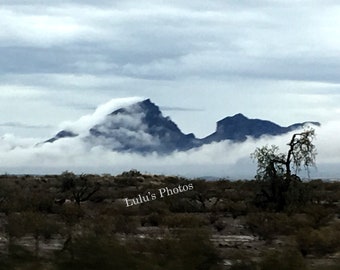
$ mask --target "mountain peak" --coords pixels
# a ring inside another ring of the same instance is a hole
[[[98,122],[89,127],[85,134],[79,137],[91,146],[101,146],[116,151],[143,153],[149,153],[156,152],[162,154],[166,154],[175,151],[183,151],[206,144],[228,140],[235,142],[240,142],[244,141],[249,137],[258,138],[264,135],[280,135],[302,127],[307,123],[299,123],[286,127],[282,127],[268,120],[254,119],[250,119],[241,113],[226,117],[217,122],[217,127],[215,132],[207,137],[202,139],[198,139],[192,134],[184,134],[174,122],[168,117],[164,117],[159,107],[149,99],[146,99],[120,108],[110,113]],[[53,143],[54,141],[68,137],[75,137],[80,136],[72,131],[72,126],[70,130],[63,130],[46,142]],[[311,122],[311,124],[320,124]]]
[[[159,111],[159,107],[149,99],[144,99],[146,100],[141,101],[135,104],[138,106],[142,107],[144,109],[153,109],[157,108]]]
[[[145,100],[136,104],[139,106],[140,106],[143,111],[150,115],[157,116],[161,116],[162,114],[159,107],[149,99],[147,99]]]
[[[193,134],[184,135],[175,123],[168,117],[164,117],[158,106],[149,99],[147,99],[117,110],[108,115],[103,123],[98,124],[90,129],[90,135],[89,139],[92,144],[98,144],[102,145],[103,143],[114,150],[138,152],[144,153],[149,152],[168,153],[177,150],[186,150],[194,147],[197,140]]]
[[[241,118],[245,119],[249,119],[241,113],[238,113],[231,117],[232,118],[236,118],[243,119]]]
[[[224,140],[241,141],[245,141],[249,137],[258,138],[264,135],[270,135],[274,136],[283,134],[295,129],[301,128],[303,126],[301,124],[297,124],[292,127],[282,127],[272,122],[267,120],[255,119],[250,119],[240,113],[236,114],[237,115],[227,117],[217,122],[216,132],[203,139],[205,143],[209,143],[215,141],[219,142]]]
[[[151,103],[151,99],[149,98],[147,99],[146,99],[140,102],[139,103],[149,106],[155,106],[155,105],[152,101]]]
[[[135,103],[129,106],[118,109],[112,112],[110,115],[127,114],[131,113],[132,112],[142,112],[156,115],[160,115],[161,113],[160,108],[149,99],[145,99],[145,100]]]
[[[245,121],[250,119],[248,118],[241,113],[238,113],[232,116],[229,116],[219,121],[219,122],[228,121]]]

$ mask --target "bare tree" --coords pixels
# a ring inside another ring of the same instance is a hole
[[[315,146],[313,143],[315,136],[315,129],[309,128],[300,133],[295,133],[288,144],[289,148],[287,154],[279,153],[279,147],[275,145],[270,146],[264,146],[256,149],[251,155],[252,158],[257,161],[258,168],[257,169],[257,178],[259,179],[267,177],[285,176],[287,178],[291,178],[292,174],[292,169],[295,169],[295,175],[300,171],[302,165],[309,175],[309,167],[315,166],[316,150]]]
[[[251,155],[252,158],[257,161],[257,172],[256,179],[261,182],[261,189],[256,198],[257,204],[262,207],[269,208],[273,208],[278,211],[280,211],[289,206],[299,203],[304,203],[307,199],[307,192],[301,180],[297,175],[302,167],[306,170],[309,176],[309,169],[311,166],[315,166],[316,150],[315,146],[313,143],[315,136],[315,129],[309,128],[299,133],[294,133],[288,145],[289,147],[287,153],[288,154],[280,153],[278,146],[274,145],[270,146],[264,146],[256,149]],[[294,175],[291,170],[296,170]]]
[[[81,202],[84,202],[90,199],[100,188],[100,187],[99,183],[96,183],[92,181],[90,181],[88,176],[83,174],[79,176],[74,175],[73,173],[66,172],[62,174],[63,183],[62,181],[62,192],[67,192],[71,193],[72,198],[79,206]]]

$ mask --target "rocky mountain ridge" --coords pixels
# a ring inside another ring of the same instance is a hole
[[[207,144],[228,140],[235,142],[240,142],[244,141],[249,137],[258,138],[264,135],[277,136],[301,128],[306,124],[321,125],[316,122],[297,123],[287,127],[283,127],[267,120],[255,119],[250,119],[242,114],[227,117],[217,122],[217,127],[214,133],[202,139],[196,138],[194,134],[184,134],[172,120],[168,117],[164,117],[159,107],[148,99],[145,100],[116,110],[106,116],[104,120],[90,128],[87,136],[82,139],[91,145],[100,145],[112,150],[122,152],[148,153],[155,152],[162,154],[167,154],[176,151],[184,151]],[[76,137],[79,135],[71,130],[62,130],[52,138],[46,141],[46,143],[52,143],[58,140],[69,137]]]

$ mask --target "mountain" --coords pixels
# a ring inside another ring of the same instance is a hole
[[[114,150],[120,151],[141,152],[143,153],[148,152],[168,153],[177,150],[184,151],[194,147],[200,144],[193,134],[183,134],[176,124],[168,117],[164,117],[158,106],[157,106],[148,99],[115,111],[108,115],[105,122],[99,124],[90,129],[90,136],[88,139],[92,142],[106,145]]]
[[[64,130],[63,130],[58,133],[52,138],[46,141],[46,142],[51,143],[52,143],[57,140],[64,138],[71,137],[76,137],[79,135],[75,133],[70,131]]]
[[[170,153],[177,150],[184,151],[201,145],[200,140],[196,139],[193,134],[184,134],[172,120],[168,117],[164,117],[158,106],[151,102],[149,98],[145,100],[117,110],[106,116],[105,120],[89,129],[89,134],[83,139],[92,146],[100,145],[115,151],[146,153],[155,152],[163,154]],[[71,131],[63,130],[54,137],[45,142],[53,142],[59,139],[67,137],[79,136]]]
[[[85,135],[80,138],[91,146],[101,146],[108,149],[121,152],[144,153],[156,152],[160,154],[167,154],[176,151],[184,151],[207,144],[228,140],[237,142],[244,141],[249,137],[259,138],[264,135],[280,135],[302,127],[307,123],[317,125],[321,125],[316,122],[297,123],[287,127],[282,127],[270,121],[257,119],[250,119],[241,114],[237,114],[233,116],[225,118],[217,122],[216,132],[202,139],[195,138],[194,134],[184,134],[172,120],[168,117],[164,117],[158,106],[149,99],[118,109],[107,115],[104,120],[90,128]],[[64,138],[76,137],[80,135],[70,130],[62,130],[52,138],[44,142],[51,143]]]
[[[274,136],[279,135],[301,128],[306,124],[321,125],[316,122],[311,122],[297,123],[287,127],[283,127],[277,124],[270,121],[257,119],[250,119],[239,113],[233,116],[225,118],[217,122],[217,127],[215,132],[202,140],[205,143],[217,142],[225,140],[239,141],[245,141],[249,137],[258,138],[264,135],[270,135]]]

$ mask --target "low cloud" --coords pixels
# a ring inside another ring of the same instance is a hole
[[[163,106],[159,108],[163,111],[184,111],[182,112],[190,111],[188,112],[193,111],[204,111],[204,109],[198,108],[192,108],[178,107],[172,106],[174,107],[167,106]]]
[[[76,121],[65,122],[61,124],[61,128],[75,133],[81,135],[88,135],[89,129],[93,127],[93,126],[102,122],[108,114],[120,108],[125,107],[132,104],[142,100],[142,98],[138,97],[130,97],[128,98],[113,99],[99,106],[94,112],[94,113],[86,115],[82,117]]]
[[[181,175],[192,177],[209,176],[239,178],[252,178],[256,171],[256,164],[250,159],[250,155],[258,146],[275,144],[279,146],[282,152],[286,152],[292,133],[279,136],[265,136],[259,139],[248,138],[244,143],[233,143],[229,141],[224,141],[207,145],[184,152],[175,152],[169,155],[161,156],[155,153],[144,155],[112,151],[107,147],[99,144],[91,145],[80,137],[62,139],[53,143],[41,144],[37,147],[35,139],[19,139],[11,135],[6,135],[0,138],[0,157],[2,161],[0,169],[2,173],[33,173],[37,174],[54,173],[60,173],[66,170],[73,171],[77,173],[107,173],[116,174],[134,168],[142,172],[175,175]],[[340,178],[340,172],[336,165],[340,163],[340,143],[338,138],[340,122],[330,122],[316,128],[317,138],[315,142],[318,152],[317,161],[318,169],[311,170],[311,177],[321,177]],[[104,110],[107,104],[93,114],[76,122],[78,130],[84,131],[94,120],[100,120],[103,114],[108,112]],[[123,100],[119,102],[127,103],[131,100]]]
[[[48,129],[52,127],[48,125],[42,125],[30,124],[18,122],[6,122],[4,123],[0,123],[0,127],[9,127],[16,128],[33,129]]]
[[[34,87],[18,85],[0,85],[0,98],[3,99],[13,98],[20,99],[35,99],[40,98],[46,96],[46,93],[43,92],[41,88],[40,90],[39,87]]]

